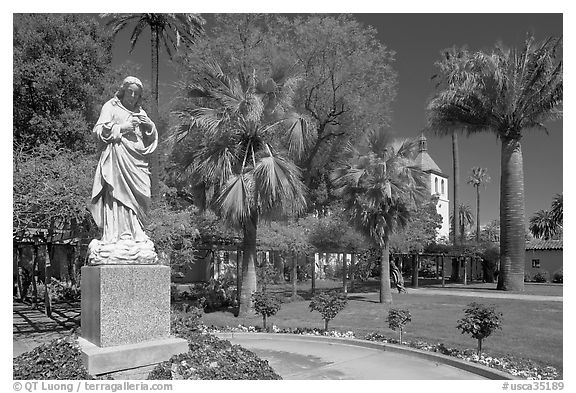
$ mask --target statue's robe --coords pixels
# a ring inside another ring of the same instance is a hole
[[[94,180],[90,210],[96,223],[103,232],[101,242],[106,243],[115,243],[119,240],[133,240],[137,242],[147,241],[148,237],[143,230],[143,225],[150,202],[150,172],[145,157],[156,149],[158,141],[158,134],[155,125],[147,130],[136,127],[134,132],[122,135],[120,131],[120,124],[124,123],[136,114],[147,114],[140,108],[138,112],[133,112],[125,108],[121,103],[119,99],[115,97],[104,104],[99,118],[93,132],[101,142],[103,149],[98,164]]]

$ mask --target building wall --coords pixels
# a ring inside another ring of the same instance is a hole
[[[430,184],[430,189],[431,195],[438,194],[439,198],[437,204],[437,211],[442,217],[442,227],[438,231],[438,238],[445,237],[447,240],[449,237],[449,231],[450,227],[449,218],[449,201],[448,197],[449,193],[448,188],[448,179],[444,177],[437,175],[431,172],[429,176]]]
[[[546,274],[548,281],[552,281],[555,273],[563,269],[563,250],[525,250],[525,273],[532,279],[536,273],[541,273]],[[534,259],[538,259],[540,263],[540,268],[532,267]]]

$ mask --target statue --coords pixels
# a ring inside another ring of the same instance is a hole
[[[152,242],[144,232],[143,227],[150,201],[150,174],[146,157],[157,148],[158,136],[156,126],[141,107],[143,87],[142,82],[134,77],[126,77],[113,98],[103,105],[98,121],[92,132],[98,139],[103,150],[99,160],[94,179],[91,203],[89,208],[96,223],[102,231],[102,239],[93,239],[89,246],[88,263],[93,265],[102,264],[157,264],[157,258]]]

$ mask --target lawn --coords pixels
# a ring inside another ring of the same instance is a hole
[[[455,327],[458,319],[463,316],[463,308],[472,301],[495,305],[498,311],[503,312],[503,328],[485,340],[483,349],[485,353],[496,355],[510,354],[531,359],[545,365],[550,365],[562,370],[562,323],[563,319],[562,302],[487,298],[478,298],[449,295],[424,295],[413,292],[406,294],[393,294],[394,307],[408,308],[412,315],[412,321],[406,328],[404,339],[408,341],[421,340],[431,343],[443,343],[449,347],[466,348],[475,348],[477,342],[469,336],[461,334]],[[388,308],[378,302],[378,294],[369,290],[373,283],[359,288],[359,293],[350,293],[348,306],[330,323],[329,328],[344,331],[353,330],[359,338],[370,332],[379,332],[392,337],[397,334],[389,329],[385,321]],[[310,295],[309,284],[301,286],[298,294],[301,300],[284,303],[277,315],[269,318],[269,325],[274,324],[280,328],[297,327],[323,328],[323,322],[319,313],[309,311],[308,307]],[[207,325],[221,326],[256,325],[261,326],[262,322],[260,317],[256,315],[239,319],[229,312],[220,311],[203,315],[203,322]],[[526,293],[540,295],[545,294],[562,296],[562,287],[528,285]],[[286,295],[289,291],[289,286],[276,286],[272,291]],[[316,288],[328,288],[337,283],[319,281]],[[479,289],[472,285],[469,289],[490,290],[479,285]]]

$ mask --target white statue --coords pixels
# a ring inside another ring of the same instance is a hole
[[[156,149],[158,141],[158,133],[155,125],[141,107],[143,85],[140,80],[134,77],[126,77],[114,97],[105,103],[93,131],[101,143],[103,149],[95,174],[90,210],[97,225],[103,231],[101,240],[93,240],[89,246],[89,264],[152,264],[158,262],[153,243],[144,232],[143,224],[150,202],[150,174],[146,157]]]

